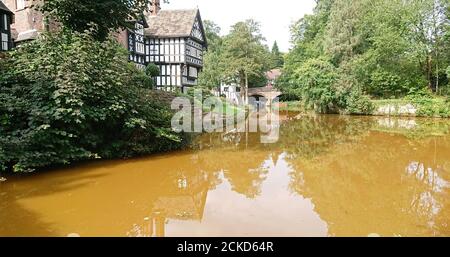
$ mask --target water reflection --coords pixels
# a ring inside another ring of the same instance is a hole
[[[302,117],[284,114],[280,130],[280,141],[276,144],[263,144],[258,134],[230,132],[204,135],[195,142],[192,150],[134,160],[92,163],[67,170],[48,172],[34,176],[12,177],[0,184],[0,235],[54,235],[63,236],[74,233],[84,236],[339,236],[366,236],[373,233],[385,236],[450,236],[448,224],[450,220],[450,152],[449,121],[435,120],[326,116]]]

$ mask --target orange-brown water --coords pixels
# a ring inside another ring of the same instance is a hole
[[[277,144],[261,144],[259,134],[206,134],[199,139],[194,149],[127,161],[101,161],[67,169],[22,176],[10,176],[6,182],[0,182],[0,236],[66,236],[73,233],[82,236],[366,236],[370,235],[393,236],[450,236],[450,121],[417,119],[320,116],[283,121],[279,140]]]

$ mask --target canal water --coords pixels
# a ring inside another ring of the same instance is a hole
[[[262,144],[258,133],[207,134],[199,138],[189,150],[124,161],[102,161],[81,165],[68,169],[50,171],[32,175],[13,176],[0,183],[0,236],[16,235],[23,236],[232,236],[450,236],[450,120],[440,120],[375,117],[357,117],[325,116],[305,117],[288,114],[283,116],[278,143]]]

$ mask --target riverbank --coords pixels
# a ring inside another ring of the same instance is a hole
[[[443,118],[450,118],[450,101],[443,97],[432,97],[434,98],[410,99],[406,98],[400,99],[389,99],[371,100],[371,104],[373,104],[373,111],[366,115],[379,116],[410,117],[420,117]],[[280,111],[286,111],[309,112],[301,101],[291,101],[289,102],[284,102],[280,104]]]

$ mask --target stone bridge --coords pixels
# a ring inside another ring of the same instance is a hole
[[[258,101],[260,101],[259,97],[264,97],[266,100],[265,104],[268,106],[271,106],[274,100],[278,97],[282,95],[282,92],[272,87],[260,87],[258,88],[249,88],[248,91],[248,96],[251,97],[257,98]]]

